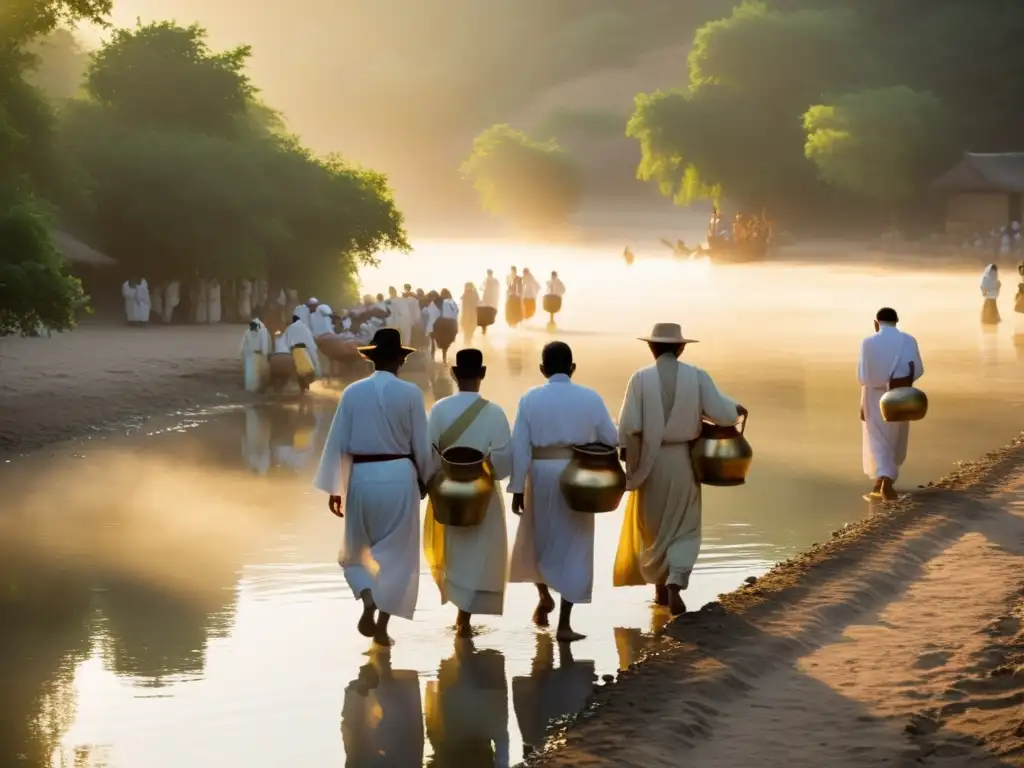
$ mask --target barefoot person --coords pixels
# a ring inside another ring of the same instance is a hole
[[[506,302],[505,309],[506,321],[510,328],[518,327],[523,318],[523,277],[517,273],[517,269],[514,265],[506,279]]]
[[[329,432],[314,486],[330,495],[329,508],[333,514],[344,519],[344,536],[339,558],[347,583],[364,606],[357,631],[382,645],[390,645],[387,629],[392,614],[411,621],[417,602],[419,574],[419,504],[433,465],[422,393],[416,385],[396,378],[399,370],[412,349],[402,345],[398,330],[384,327],[376,332],[371,345],[358,348],[361,354],[373,363],[375,371],[370,377],[351,384],[342,395]]]
[[[549,587],[562,596],[556,637],[561,641],[572,641],[583,637],[572,630],[570,622],[573,604],[591,602],[593,578],[594,516],[575,512],[567,505],[558,481],[572,454],[571,446],[598,442],[614,446],[617,442],[617,433],[604,402],[594,390],[571,382],[576,369],[570,347],[556,340],[543,348],[541,371],[548,382],[527,392],[520,400],[513,433],[513,469],[508,491],[513,493],[512,512],[522,515],[511,558],[510,582],[536,584],[540,599],[533,618],[537,625],[546,626],[554,604]]]
[[[999,278],[998,267],[994,264],[989,264],[984,271],[980,283],[980,288],[983,299],[983,305],[981,315],[981,324],[993,326],[1002,322],[998,307],[998,300],[1001,288],[1001,282]]]
[[[495,324],[500,297],[500,283],[494,275],[492,270],[488,269],[482,287],[482,297],[477,308],[477,325],[482,329],[482,333],[486,335],[488,326]]]
[[[456,630],[459,637],[471,637],[471,619],[473,614],[502,615],[508,553],[504,502],[497,483],[510,475],[512,462],[511,433],[507,417],[499,406],[482,398],[479,393],[486,372],[481,351],[472,348],[458,351],[451,373],[458,385],[459,392],[436,403],[428,416],[428,427],[431,443],[443,452],[453,446],[466,446],[477,450],[489,457],[495,483],[489,507],[481,524],[463,527],[444,526],[436,522],[432,505],[428,505],[424,529],[424,551],[441,595],[442,604],[452,602],[458,609]]]
[[[700,435],[702,418],[720,425],[732,425],[747,411],[719,391],[709,375],[704,370],[678,361],[687,344],[696,342],[683,336],[679,324],[659,323],[643,341],[648,344],[656,364],[637,371],[630,379],[619,419],[619,443],[625,456],[629,497],[615,561],[613,582],[615,587],[656,584],[656,598],[659,605],[668,605],[674,616],[687,610],[679,592],[686,590],[701,546],[702,497],[700,484],[695,480],[690,455],[690,443]]]
[[[524,268],[522,278],[522,289],[523,319],[524,321],[532,318],[536,312],[537,298],[541,287],[539,282],[531,272],[529,268]]]
[[[887,307],[879,310],[874,323],[876,333],[862,341],[858,371],[858,379],[862,388],[860,415],[863,426],[863,438],[862,447],[864,472],[876,482],[869,497],[880,497],[885,500],[895,500],[897,496],[893,486],[898,477],[899,468],[906,458],[909,435],[909,422],[886,422],[882,417],[879,402],[888,389],[911,384],[923,375],[924,369],[917,340],[912,336],[897,329],[898,316],[895,310]]]
[[[557,271],[552,271],[550,280],[546,284],[544,300],[544,308],[549,314],[549,324],[554,326],[554,317],[560,311],[564,294],[566,289],[564,284],[558,276]]]

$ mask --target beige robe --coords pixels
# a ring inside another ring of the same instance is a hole
[[[619,442],[627,451],[627,487],[630,491],[614,567],[613,585],[672,584],[685,589],[699,553],[701,538],[701,488],[694,478],[690,455],[690,443],[700,435],[702,418],[720,425],[731,425],[737,422],[736,403],[720,392],[706,371],[677,361],[670,355],[662,355],[654,365],[637,371],[630,380],[619,418]]]
[[[512,467],[511,430],[506,415],[498,405],[489,402],[453,445],[472,447],[489,456],[495,480],[494,492],[482,523],[476,526],[462,527],[445,526],[435,521],[433,507],[429,503],[424,523],[424,551],[443,604],[450,601],[460,609],[472,614],[501,615],[508,572],[508,547],[504,500],[498,481],[509,477]],[[432,446],[437,446],[442,435],[481,395],[470,392],[460,392],[435,403],[428,417],[428,432]]]

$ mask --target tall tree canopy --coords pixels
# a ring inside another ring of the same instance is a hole
[[[505,124],[499,124],[488,129],[475,138],[471,154],[462,165],[463,176],[472,182],[479,195],[484,209],[493,214],[503,215],[529,227],[563,225],[578,206],[582,190],[579,170],[567,153],[553,140],[539,142]]]
[[[968,4],[951,0],[864,1],[853,4],[839,0],[772,0],[740,4],[728,17],[707,23],[696,32],[690,58],[690,81],[686,89],[639,95],[627,134],[639,140],[642,156],[638,173],[684,203],[702,196],[726,196],[741,205],[768,205],[785,215],[814,217],[821,206],[856,197],[890,205],[920,190],[931,172],[954,160],[963,149],[994,151],[1021,150],[1019,126],[1024,120],[1024,77],[1019,66],[1019,42],[1024,32],[1024,5],[1007,0]],[[885,169],[862,164],[886,164]]]

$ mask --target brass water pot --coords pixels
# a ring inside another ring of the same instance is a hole
[[[744,435],[747,418],[744,414],[736,426],[719,426],[706,422],[702,424],[701,434],[691,449],[691,457],[694,473],[697,481],[705,485],[727,487],[744,485],[754,452]]]
[[[626,490],[626,476],[619,460],[616,448],[598,443],[573,447],[573,457],[562,473],[560,479],[561,491],[569,506],[575,511],[585,513],[597,513],[610,512],[617,509]]]
[[[887,391],[880,399],[879,404],[883,419],[887,422],[904,422],[920,420],[924,418],[928,409],[928,398],[922,390],[912,386],[897,387]]]
[[[494,490],[493,475],[483,453],[475,449],[462,446],[454,446],[441,453],[441,469],[430,482],[428,492],[436,521],[444,525],[464,527],[479,525],[483,521]]]

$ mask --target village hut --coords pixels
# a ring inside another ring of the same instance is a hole
[[[998,153],[977,153],[965,152],[960,162],[933,182],[932,189],[947,195],[946,233],[960,237],[968,237],[976,233],[987,233],[996,228],[1002,229],[1013,221],[1020,221],[1024,191],[1024,152]]]

